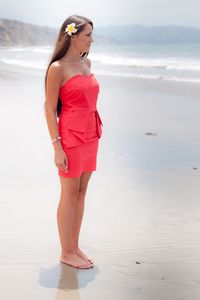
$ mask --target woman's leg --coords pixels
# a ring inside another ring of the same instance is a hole
[[[79,191],[77,199],[75,206],[74,219],[72,231],[72,241],[74,252],[82,258],[88,261],[93,261],[93,260],[89,258],[80,250],[79,245],[79,237],[81,225],[83,217],[85,203],[85,199],[88,183],[90,178],[92,174],[92,172],[83,172],[80,179]]]
[[[60,240],[62,249],[61,260],[62,262],[67,263],[73,266],[78,267],[82,267],[84,268],[91,267],[91,263],[84,260],[77,255],[73,250],[72,235],[72,231],[74,219],[75,206],[77,201],[77,198],[79,194],[80,178],[67,178],[60,176],[61,186],[61,194],[60,201],[58,207],[57,214],[57,218]]]

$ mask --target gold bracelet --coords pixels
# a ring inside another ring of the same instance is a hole
[[[61,140],[61,137],[59,136],[57,137],[56,138],[52,140],[52,144],[58,140]]]

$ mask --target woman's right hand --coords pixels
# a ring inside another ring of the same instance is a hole
[[[55,151],[54,161],[59,170],[61,170],[65,172],[66,173],[68,173],[68,160],[66,155],[63,149],[60,148],[56,150]]]

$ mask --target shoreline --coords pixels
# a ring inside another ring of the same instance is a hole
[[[102,74],[97,70],[96,72],[92,70],[90,71],[96,76],[100,78],[111,78],[114,80],[119,81],[124,80],[130,82],[134,82],[138,84],[141,82],[143,82],[147,84],[158,84],[158,82],[162,85],[170,83],[173,86],[177,84],[177,86],[183,86],[181,85],[191,86],[189,85],[195,86],[193,87],[198,86],[200,82],[179,80],[167,79],[160,77],[153,78],[147,77],[128,76],[122,74],[122,76],[121,76],[117,74],[111,75],[113,74]],[[40,77],[42,77],[46,70],[46,69],[33,68],[29,67],[22,66],[20,65],[8,64],[1,62],[0,63],[0,78],[3,75],[7,76],[8,80],[12,74],[16,76],[16,77],[22,75],[27,75],[31,76],[34,75]]]

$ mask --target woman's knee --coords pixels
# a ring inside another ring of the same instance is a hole
[[[79,192],[80,183],[80,179],[78,178],[61,178],[61,195],[63,198],[70,199],[72,202],[73,200],[75,201],[78,196]]]
[[[79,192],[78,199],[81,200],[79,199],[84,199],[86,194],[87,188],[81,188],[80,190],[79,188]]]

